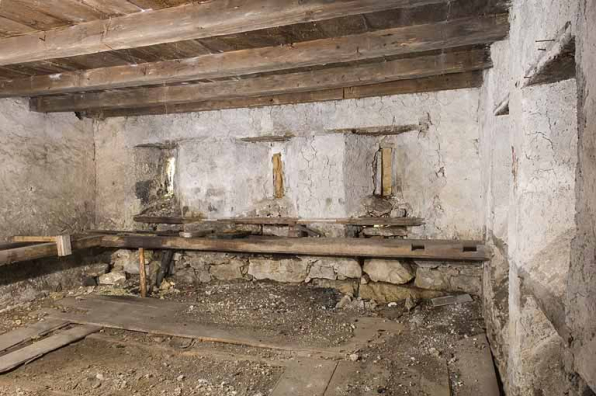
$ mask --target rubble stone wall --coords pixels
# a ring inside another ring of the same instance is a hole
[[[170,279],[177,284],[190,285],[198,285],[220,281],[272,281],[284,283],[309,283],[317,286],[334,288],[346,294],[382,303],[404,300],[410,296],[416,298],[430,298],[450,294],[467,293],[480,296],[482,289],[482,266],[476,263],[464,262],[448,262],[413,260],[368,259],[363,262],[353,258],[303,256],[234,254],[184,251],[175,253],[173,259],[173,270]],[[130,276],[138,275],[138,252],[121,248],[112,253],[112,272],[126,274]],[[151,273],[152,251],[147,251],[147,273]]]

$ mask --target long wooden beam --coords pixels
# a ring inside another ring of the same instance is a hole
[[[207,101],[174,105],[163,105],[143,108],[123,109],[110,109],[86,112],[85,117],[103,119],[111,117],[122,117],[184,113],[242,108],[254,108],[270,106],[332,101],[370,97],[440,91],[481,87],[483,80],[482,70],[469,72],[429,77],[409,80],[405,80],[355,87],[318,91],[236,99]]]
[[[40,112],[58,112],[113,108],[133,108],[194,102],[208,100],[239,98],[313,91],[364,85],[392,81],[471,71],[484,69],[491,66],[489,50],[473,50],[464,52],[457,52],[354,66],[344,66],[312,71],[243,79],[244,80],[189,85],[131,89],[119,91],[94,92],[64,96],[49,96],[33,98],[31,102],[31,109]]]
[[[105,20],[92,21],[66,28],[40,32],[0,40],[0,66],[19,63],[45,60],[180,41],[225,35],[306,22],[323,20],[352,15],[438,3],[443,3],[448,0],[294,0],[288,1],[266,0],[245,0],[241,1],[215,1],[196,3],[153,11],[143,12]]]
[[[215,219],[154,216],[137,215],[133,217],[135,222],[154,224],[176,224],[209,223],[241,224],[264,225],[306,225],[318,223],[351,225],[362,226],[373,226],[377,225],[392,226],[420,226],[424,224],[424,219],[415,217],[396,218],[378,217],[348,218],[314,218],[310,219],[306,218],[270,217],[244,217]]]
[[[252,49],[199,56],[191,59],[163,61],[138,65],[127,65],[36,76],[8,81],[0,82],[0,97],[31,96],[107,89],[228,77],[290,69],[324,64],[356,61],[439,49],[491,43],[506,37],[509,27],[506,14],[481,17],[463,18],[441,23],[394,28],[350,36],[297,43],[290,46],[280,46]]]
[[[10,249],[0,250],[0,266],[7,265],[12,263],[50,257],[58,257],[58,249],[56,243],[41,243]],[[101,246],[102,236],[86,236],[73,241],[72,246],[72,251]]]
[[[346,257],[410,258],[424,259],[485,261],[489,259],[483,243],[474,241],[420,240],[394,240],[339,238],[254,238],[228,240],[220,239],[143,236],[104,236],[102,246],[112,248],[133,248],[208,251],[263,254],[285,254]]]

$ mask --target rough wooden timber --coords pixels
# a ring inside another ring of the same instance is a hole
[[[17,247],[12,249],[0,250],[0,266],[18,262],[31,260],[50,257],[54,257],[58,256],[58,249],[56,243],[44,243],[28,245],[29,246]],[[101,244],[102,237],[94,235],[80,238],[72,241],[72,249],[73,251],[91,248],[100,246]]]
[[[111,109],[83,112],[86,117],[101,119],[105,118],[150,115],[184,113],[240,108],[252,108],[303,103],[334,101],[369,97],[441,91],[481,87],[483,80],[482,71],[473,71],[471,72],[459,73],[383,83],[356,87],[317,91],[235,99],[223,100],[201,101],[175,105],[164,105],[140,108]]]
[[[8,38],[0,40],[0,66],[18,63],[54,59],[173,42],[239,33],[292,24],[381,11],[399,8],[421,6],[427,4],[442,3],[447,0],[338,0],[284,1],[247,0],[240,2],[218,1],[192,4],[128,15],[107,20],[92,21],[61,29],[57,29]]]
[[[506,15],[454,19],[437,24],[427,24],[401,27],[336,38],[330,38],[296,43],[291,45],[259,48],[204,55],[188,59],[172,60],[134,65],[125,65],[36,76],[0,82],[0,97],[33,96],[171,83],[230,77],[343,62],[350,62],[448,48],[491,43],[507,36],[508,24]]]
[[[73,94],[66,96],[44,96],[31,99],[31,109],[40,112],[53,112],[76,111],[112,108],[131,108],[194,102],[205,100],[224,99],[304,92],[355,86],[465,72],[485,69],[491,66],[489,50],[484,49],[448,53],[440,55],[430,55],[355,66],[339,66],[318,70],[250,78],[234,81],[226,81],[196,84],[108,91]]]
[[[429,240],[394,240],[339,238],[280,238],[258,237],[231,240],[198,238],[162,237],[130,236],[103,236],[102,246],[112,248],[136,248],[211,251],[262,254],[283,254],[325,256],[350,257],[409,258],[445,260],[459,260],[484,261],[489,258],[484,246],[481,242],[469,241]]]
[[[254,224],[255,225],[294,225],[298,224],[305,225],[317,223],[324,223],[363,226],[383,225],[388,226],[419,226],[424,223],[423,219],[415,217],[394,218],[382,217],[341,218],[311,218],[265,217],[249,217],[227,218],[216,219],[194,218],[152,216],[138,215],[133,218],[135,222],[154,224],[181,224],[204,223]]]

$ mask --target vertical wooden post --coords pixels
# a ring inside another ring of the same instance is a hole
[[[272,161],[273,163],[273,171],[274,193],[274,198],[283,198],[284,194],[283,168],[281,155],[282,154],[278,153],[273,155]]]
[[[145,267],[145,258],[144,249],[140,247],[139,252],[139,267],[140,285],[140,289],[141,297],[145,298],[147,294],[146,274]]]
[[[382,196],[387,197],[392,195],[392,148],[382,148]]]

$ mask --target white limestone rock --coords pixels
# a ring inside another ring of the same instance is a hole
[[[369,275],[370,279],[375,282],[383,282],[400,285],[410,282],[414,277],[414,271],[409,264],[398,260],[375,259],[365,260],[364,268],[364,272]]]

